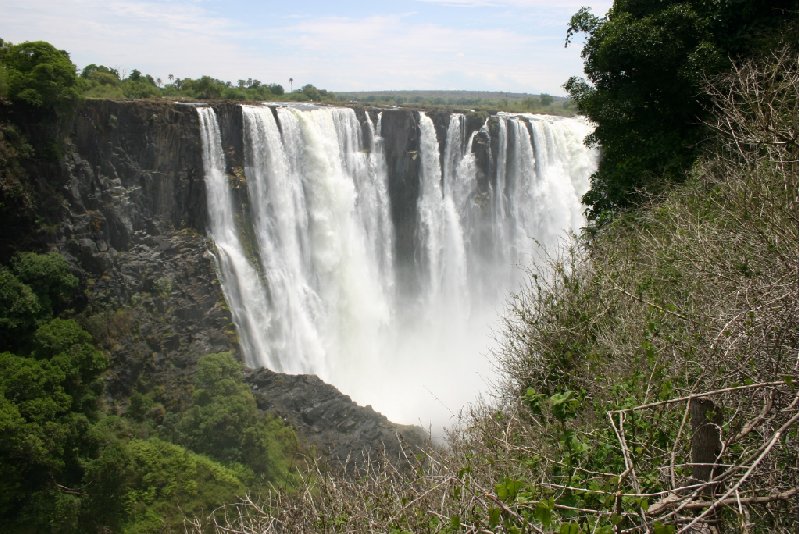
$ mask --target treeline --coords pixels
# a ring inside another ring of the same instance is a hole
[[[307,84],[288,93],[281,84],[265,83],[253,78],[239,80],[235,83],[204,76],[196,79],[188,78],[176,78],[171,73],[165,81],[135,69],[126,75],[111,67],[93,64],[87,66],[78,73],[67,52],[55,49],[51,44],[42,41],[13,44],[0,40],[0,98],[37,108],[49,108],[76,98],[140,99],[148,98],[258,100],[320,101],[335,100],[334,95],[311,84]]]
[[[282,85],[275,83],[266,84],[252,78],[238,80],[234,83],[205,76],[196,79],[186,78],[176,78],[171,73],[165,81],[134,69],[126,76],[121,76],[117,69],[91,63],[81,71],[77,84],[79,93],[86,98],[130,99],[153,98],[197,99],[201,100],[216,99],[238,100],[305,101],[322,101],[334,98],[329,92],[309,84],[291,92],[286,92]]]
[[[435,108],[470,109],[494,111],[544,113],[559,115],[573,115],[577,112],[574,103],[568,98],[553,96],[546,93],[538,94],[479,91],[412,91],[376,91],[354,92],[337,92],[336,95],[339,100],[381,105],[410,106],[425,108]]]

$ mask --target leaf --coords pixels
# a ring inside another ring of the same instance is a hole
[[[559,534],[580,534],[581,530],[580,526],[576,523],[569,523],[560,525]]]
[[[554,499],[547,499],[537,503],[532,516],[544,527],[547,528],[552,524],[553,518]]]
[[[563,422],[574,417],[576,415],[581,403],[580,399],[575,396],[575,392],[569,390],[562,393],[557,393],[551,396],[549,400],[554,415],[558,420]]]
[[[499,508],[491,508],[489,511],[489,525],[492,529],[499,525],[501,516],[501,512]]]
[[[495,492],[500,499],[505,502],[510,502],[514,500],[519,492],[524,486],[523,482],[519,480],[507,478],[504,478],[501,482],[495,485]]]
[[[525,399],[531,411],[535,415],[542,416],[542,410],[541,403],[544,398],[544,395],[537,393],[534,389],[529,387],[526,391],[525,395]]]

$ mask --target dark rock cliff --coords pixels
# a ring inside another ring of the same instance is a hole
[[[110,354],[111,364],[107,390],[112,400],[124,403],[125,397],[140,387],[157,388],[174,408],[180,408],[196,360],[209,352],[237,351],[235,332],[217,278],[205,235],[206,201],[198,118],[193,107],[168,103],[87,101],[79,105],[71,130],[65,159],[67,212],[57,244],[85,273],[89,306],[85,312],[85,323]]]
[[[384,139],[384,150],[388,173],[388,188],[392,206],[392,217],[395,230],[398,288],[409,295],[418,291],[418,282],[415,277],[413,266],[418,253],[415,249],[418,214],[417,203],[420,188],[419,173],[421,160],[419,156],[420,134],[416,112],[405,110],[384,110],[381,135]]]

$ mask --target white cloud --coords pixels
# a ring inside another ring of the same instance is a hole
[[[274,58],[282,64],[281,69],[292,69],[297,74],[295,78],[313,76],[312,83],[335,90],[357,89],[493,89],[497,90],[563,93],[560,86],[570,74],[563,74],[564,66],[572,64],[576,73],[580,68],[576,50],[563,50],[562,39],[496,28],[479,29],[450,27],[439,24],[419,23],[402,17],[381,16],[361,18],[323,18],[303,21],[284,29],[273,37],[274,44],[284,42],[295,52],[290,59]]]
[[[94,62],[129,72],[133,67],[166,80],[167,75],[195,77],[206,74],[230,81],[251,77],[287,85],[289,76],[295,78],[295,87],[308,83],[333,90],[380,89],[486,89],[563,94],[560,85],[568,76],[580,72],[579,48],[563,49],[565,21],[544,9],[524,17],[513,17],[515,6],[537,7],[542,0],[427,0],[454,5],[502,4],[505,8],[494,12],[500,18],[482,21],[485,27],[459,26],[449,19],[433,20],[422,7],[416,12],[367,14],[355,17],[314,17],[292,18],[289,11],[271,13],[267,19],[232,7],[220,15],[212,10],[220,4],[187,0],[60,0],[0,1],[0,37],[13,42],[42,39],[70,52],[79,67]],[[500,11],[511,11],[515,25],[504,24]]]
[[[444,6],[473,8],[478,7],[502,7],[525,8],[545,8],[571,10],[585,6],[592,8],[593,11],[599,14],[605,13],[611,6],[614,0],[415,0],[424,3],[439,4]]]

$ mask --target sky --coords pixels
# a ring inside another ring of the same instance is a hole
[[[79,69],[93,62],[117,69],[122,74],[136,69],[166,82],[170,73],[177,78],[208,76],[231,82],[251,78],[270,83],[296,88],[308,83],[332,91],[443,89],[565,94],[562,84],[571,76],[582,74],[579,38],[565,50],[564,41],[569,17],[582,6],[590,6],[595,14],[604,15],[611,6],[613,0],[406,0],[402,1],[360,0],[84,0],[0,0],[0,38],[15,43],[42,39],[68,52]]]

